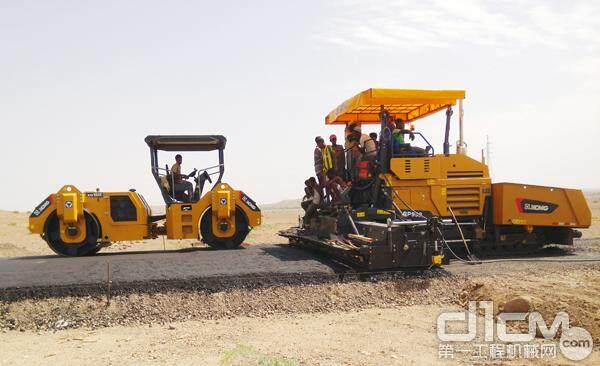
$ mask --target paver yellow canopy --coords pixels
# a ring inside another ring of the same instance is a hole
[[[325,120],[327,124],[346,124],[350,122],[357,122],[363,124],[380,124],[380,118],[381,106],[385,106],[386,112],[395,119],[401,119],[405,121],[413,121],[425,117],[454,105],[460,100],[465,98],[465,90],[425,90],[403,89],[368,89],[345,101],[327,115]]]
[[[353,125],[376,124],[380,126],[375,154],[368,155],[361,141],[368,142],[369,136],[363,135],[361,129],[345,128],[346,179],[353,182],[345,200],[319,211],[318,219],[281,233],[293,242],[321,249],[338,257],[371,269],[421,267],[439,264],[444,248],[465,249],[467,253],[489,251],[529,252],[547,244],[572,244],[574,239],[582,234],[574,228],[585,228],[591,225],[591,214],[581,190],[506,183],[492,183],[487,165],[468,156],[463,136],[463,115],[462,110],[465,90],[368,89],[343,102],[325,117],[326,125]],[[434,147],[419,131],[404,128],[404,123],[414,121],[439,112],[445,113],[445,130],[442,153],[436,155]],[[456,153],[450,153],[450,121],[456,104],[459,111],[459,138],[456,144]],[[323,239],[331,237],[336,241]]]

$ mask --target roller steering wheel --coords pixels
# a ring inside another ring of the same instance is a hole
[[[187,175],[187,178],[195,177],[197,172],[197,170],[195,167],[194,169],[191,173]]]

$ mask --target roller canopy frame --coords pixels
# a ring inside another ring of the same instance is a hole
[[[207,151],[220,150],[224,149],[227,141],[225,137],[221,135],[151,135],[144,138],[147,145],[152,149],[164,151]]]
[[[160,169],[158,164],[158,151],[187,152],[185,151],[196,152],[204,152],[218,150],[219,165],[215,166],[219,169],[219,175],[213,187],[221,183],[224,172],[224,149],[227,141],[225,137],[221,135],[150,135],[145,138],[146,143],[150,149],[151,170],[165,202],[168,205],[174,202],[173,198],[161,188],[161,182],[159,173]]]

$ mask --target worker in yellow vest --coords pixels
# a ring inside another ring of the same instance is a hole
[[[326,145],[322,148],[323,160],[323,165],[322,169],[325,177],[327,172],[328,171],[334,167],[333,153],[333,149],[330,145]]]

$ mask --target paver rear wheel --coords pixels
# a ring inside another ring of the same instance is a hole
[[[100,245],[97,240],[100,236],[100,226],[96,219],[91,215],[86,212],[84,216],[86,224],[86,237],[81,243],[66,243],[61,240],[59,231],[60,226],[58,217],[54,211],[48,218],[45,225],[45,233],[44,238],[52,250],[56,253],[62,256],[81,256],[94,254],[100,250]]]
[[[215,249],[233,249],[237,248],[242,244],[249,232],[248,222],[243,212],[239,207],[236,207],[235,219],[236,230],[233,236],[229,238],[219,238],[214,235],[212,229],[212,209],[209,208],[202,216],[200,224],[200,231],[202,236],[202,240],[211,247]]]

